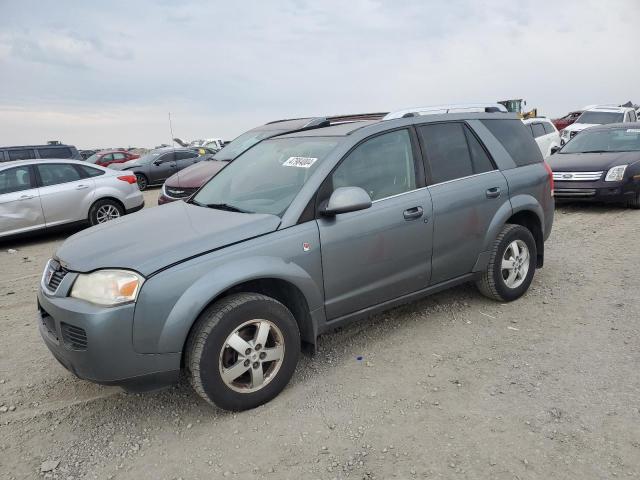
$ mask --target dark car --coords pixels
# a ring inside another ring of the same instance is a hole
[[[187,169],[178,175],[173,175],[164,183],[162,193],[157,201],[159,205],[186,198],[190,196],[208,180],[216,174],[229,162],[264,139],[271,138],[281,134],[315,128],[326,124],[362,120],[372,120],[381,119],[386,113],[366,113],[324,117],[277,120],[255,128],[240,135],[210,158],[213,161],[202,162]]]
[[[201,158],[198,153],[188,148],[163,147],[151,151],[137,159],[123,163],[111,164],[109,168],[120,170],[132,171],[136,176],[140,190],[145,190],[148,186],[161,185],[164,181],[175,173],[188,167],[201,160]]]
[[[548,160],[554,174],[556,200],[575,200],[623,203],[633,208],[640,208],[640,129],[633,123],[618,123],[593,127],[583,130]]]
[[[0,162],[20,160],[45,159],[69,159],[82,160],[82,157],[75,146],[57,143],[55,144],[22,146],[0,147]]]
[[[578,111],[573,111],[562,117],[557,119],[552,120],[552,122],[557,129],[559,131],[574,123],[577,119],[583,112],[583,110],[576,110]]]
[[[133,154],[126,150],[104,150],[96,153],[86,159],[87,162],[106,167],[115,163],[124,163],[139,158],[139,155]]]

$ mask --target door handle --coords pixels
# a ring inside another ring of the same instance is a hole
[[[23,195],[18,198],[21,200],[33,199],[35,197],[32,195]]]
[[[76,190],[80,190],[90,188],[86,185],[78,185],[77,187],[76,185]]]
[[[423,209],[421,206],[417,206],[406,210],[403,213],[404,219],[408,221],[410,220],[414,220],[419,218],[422,217],[423,213]]]
[[[501,189],[498,187],[494,187],[486,190],[486,197],[491,199],[494,198],[499,198],[501,195]]]

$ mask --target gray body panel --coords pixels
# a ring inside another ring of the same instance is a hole
[[[542,162],[519,168],[501,144],[479,120],[496,117],[494,113],[434,115],[323,128],[283,136],[342,136],[336,148],[317,166],[281,218],[269,215],[243,214],[210,209],[179,202],[138,214],[135,221],[121,219],[71,237],[55,254],[72,272],[86,272],[102,268],[129,268],[146,276],[135,305],[104,310],[89,316],[83,303],[67,297],[76,273],[68,274],[54,295],[41,289],[39,297],[45,310],[52,309],[57,321],[79,321],[89,331],[99,332],[108,341],[129,343],[117,347],[124,352],[122,359],[109,353],[108,359],[119,376],[131,367],[136,375],[154,374],[161,362],[168,373],[180,368],[180,356],[191,328],[204,309],[230,289],[251,281],[283,282],[299,293],[306,315],[297,318],[304,341],[313,343],[318,335],[338,325],[472,279],[486,267],[492,243],[511,216],[520,212],[539,218],[541,232],[546,240],[552,227],[553,205],[548,174]],[[464,120],[483,143],[499,170],[433,185],[418,185],[415,190],[374,201],[369,208],[328,218],[318,214],[300,223],[301,214],[313,203],[326,177],[356,145],[376,134],[420,123]],[[119,322],[120,338],[113,341],[114,332],[104,332],[99,329]],[[421,216],[407,219],[403,213],[417,206],[423,208]],[[136,361],[137,356],[146,359],[140,369],[121,364]],[[486,192],[499,187],[500,195],[489,198]],[[517,120],[516,115],[502,114],[500,118]],[[48,346],[55,352],[57,347],[48,341]]]

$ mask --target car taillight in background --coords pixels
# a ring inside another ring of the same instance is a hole
[[[549,177],[551,196],[555,195],[554,194],[554,187],[553,172],[551,168],[547,162],[543,160],[544,165]]]
[[[135,175],[126,175],[122,176],[119,176],[117,177],[119,180],[124,181],[130,184],[135,184],[137,183],[137,179]]]

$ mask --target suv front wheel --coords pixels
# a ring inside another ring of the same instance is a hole
[[[294,372],[300,352],[300,334],[295,318],[283,304],[268,296],[252,293],[240,293],[225,297],[204,311],[198,320],[188,340],[185,361],[191,384],[198,394],[211,403],[228,410],[244,410],[254,408],[269,401],[280,393],[288,383]]]
[[[476,284],[481,293],[489,298],[500,301],[512,301],[522,296],[528,289],[532,281],[535,272],[537,253],[535,241],[530,231],[521,225],[506,224],[496,239],[492,248],[488,267]]]

